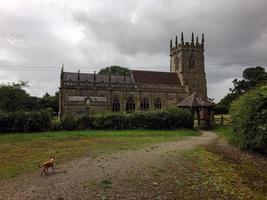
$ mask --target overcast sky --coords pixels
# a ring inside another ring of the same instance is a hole
[[[218,1],[208,0],[83,0],[0,0],[0,82],[11,82],[21,80],[29,81],[31,94],[41,96],[47,91],[52,94],[58,89],[61,63],[64,63],[66,71],[93,72],[110,65],[118,65],[135,69],[165,71],[169,71],[169,40],[184,31],[185,40],[189,40],[193,31],[197,35],[205,34],[205,61],[208,84],[208,96],[218,100],[226,94],[232,85],[231,81],[235,78],[241,78],[243,70],[247,67],[258,65],[267,66],[267,0],[222,0]]]

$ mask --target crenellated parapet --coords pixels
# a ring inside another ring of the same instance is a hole
[[[178,36],[175,37],[175,41],[173,45],[173,39],[170,40],[170,55],[174,54],[175,53],[180,50],[185,49],[190,49],[203,50],[204,52],[204,35],[202,32],[201,38],[201,42],[199,42],[199,38],[197,35],[195,38],[194,33],[192,33],[191,38],[191,42],[185,42],[184,40],[184,36],[182,31],[181,35],[181,39],[179,43],[178,38]]]

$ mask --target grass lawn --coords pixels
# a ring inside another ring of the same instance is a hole
[[[125,130],[121,131],[70,131],[34,133],[0,134],[0,179],[14,177],[24,172],[31,171],[37,169],[39,164],[47,160],[50,155],[56,156],[57,163],[73,159],[82,156],[88,156],[95,157],[102,154],[110,153],[121,150],[134,149],[150,144],[176,140],[180,139],[186,136],[195,136],[200,134],[199,132],[192,130],[156,131],[158,130]]]

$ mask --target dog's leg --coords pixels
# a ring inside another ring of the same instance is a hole
[[[41,172],[41,177],[44,173],[45,175],[45,168],[44,166]]]
[[[53,173],[55,173],[54,166],[53,164],[52,167]]]

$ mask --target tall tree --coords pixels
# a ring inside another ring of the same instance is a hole
[[[118,66],[109,66],[111,67],[107,67],[102,69],[98,72],[98,74],[107,75],[110,73],[113,75],[130,75],[130,69]]]
[[[37,98],[38,97],[32,97],[26,92],[25,88],[28,87],[28,83],[24,81],[21,81],[17,83],[8,84],[4,84],[0,85],[0,111],[7,112],[13,112],[21,110],[32,110],[36,108]]]
[[[40,109],[51,108],[53,111],[55,116],[56,114],[57,116],[59,109],[59,92],[56,92],[55,95],[51,95],[47,93],[45,93],[45,95],[41,98],[38,99],[38,109]]]
[[[241,80],[234,79],[232,82],[233,82],[234,87],[229,89],[230,91],[230,93],[229,93],[223,98],[221,100],[218,104],[220,105],[224,105],[228,107],[229,107],[231,103],[241,95],[254,88],[258,85],[266,81],[267,81],[267,73],[264,68],[260,66],[255,66],[257,67],[246,68],[243,72],[242,77],[243,75],[243,79]]]

